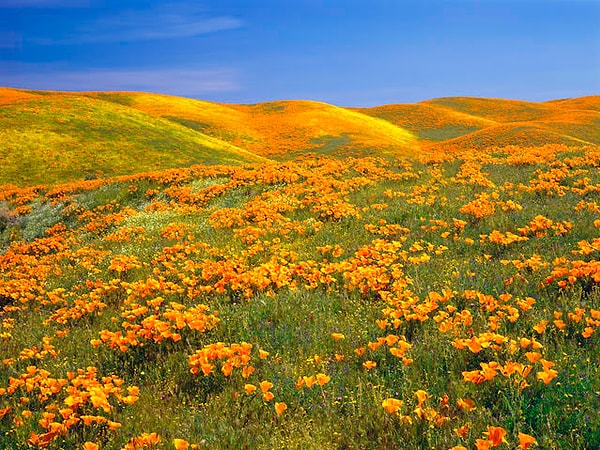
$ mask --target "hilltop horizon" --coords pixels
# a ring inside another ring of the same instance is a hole
[[[169,95],[134,92],[76,92],[29,90],[0,88],[0,142],[4,143],[1,154],[7,163],[0,183],[15,183],[19,185],[52,184],[88,177],[121,175],[201,164],[238,164],[290,160],[312,152],[336,157],[355,156],[404,157],[409,155],[482,149],[488,146],[538,146],[548,144],[562,144],[570,146],[600,146],[600,95],[538,102],[474,97],[441,97],[410,104],[386,104],[369,108],[340,107],[323,102],[304,100],[288,100],[250,104],[225,104]]]
[[[459,93],[450,95],[428,96],[412,101],[399,99],[366,105],[359,105],[341,102],[339,103],[326,101],[325,99],[314,97],[280,97],[264,98],[254,101],[226,101],[210,100],[200,96],[175,94],[159,91],[144,90],[80,89],[49,89],[30,87],[25,87],[17,85],[0,85],[0,90],[12,90],[30,92],[38,92],[72,94],[144,94],[168,97],[183,98],[211,103],[227,105],[241,105],[250,106],[268,103],[293,102],[304,102],[323,103],[344,108],[357,108],[364,109],[395,105],[419,104],[439,100],[459,98],[464,99],[504,100],[509,101],[533,103],[546,103],[577,99],[600,97],[600,93],[586,93],[582,95],[568,96],[558,98],[549,96],[541,100],[530,98],[514,96],[492,96],[464,94]]]

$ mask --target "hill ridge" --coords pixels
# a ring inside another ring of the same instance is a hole
[[[600,96],[594,95],[540,102],[482,97],[441,97],[410,104],[394,103],[366,108],[342,107],[315,100],[281,100],[250,104],[228,104],[161,94],[137,92],[85,92],[41,91],[0,87],[0,157],[4,167],[0,182],[23,185],[50,184],[87,177],[121,175],[199,164],[243,164],[256,162],[289,160],[310,153],[334,156],[372,156],[399,157],[413,155],[423,150],[450,151],[496,145],[542,145],[546,143],[560,143],[570,145],[600,145]]]

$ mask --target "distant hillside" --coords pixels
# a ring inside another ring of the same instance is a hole
[[[497,122],[433,104],[421,103],[416,104],[401,104],[387,105],[371,108],[357,108],[355,111],[386,120],[398,126],[404,127],[417,135],[422,140],[442,141],[464,135],[496,124]]]
[[[354,109],[356,111],[386,120],[398,126],[406,128],[418,136],[422,147],[427,148],[458,150],[472,148],[480,149],[489,145],[504,146],[510,145],[533,146],[549,143],[558,143],[570,145],[600,145],[600,95],[579,98],[559,100],[538,103],[512,100],[462,97],[452,97],[435,99],[409,105],[387,105],[371,108]]]
[[[402,128],[378,118],[324,103],[311,101],[286,101],[263,103],[252,105],[226,105],[170,96],[147,94],[107,94],[99,93],[92,96],[129,106],[149,114],[169,120],[246,149],[256,154],[275,159],[291,159],[307,152],[338,155],[351,154],[359,155],[378,154],[399,155],[419,149],[416,136]]]
[[[7,89],[0,89],[0,157],[4,162],[0,183],[31,184],[49,184],[98,175],[105,176],[126,174],[191,165],[196,163],[213,164],[237,164],[264,161],[265,159],[229,143],[204,134],[181,124],[122,105],[83,95],[41,92],[37,93],[23,92]]]
[[[518,145],[525,146],[561,143],[572,145],[600,145],[600,96],[594,96],[537,103],[511,100],[460,97],[440,98],[413,104],[393,104],[370,108],[343,108],[315,101],[283,101],[244,105],[222,104],[158,94],[97,92],[77,93],[34,91],[0,88],[0,159],[2,166],[0,184],[9,183],[20,185],[51,184],[88,177],[120,175],[200,164],[240,164],[273,160],[287,160],[310,153],[334,156],[406,156],[422,150],[451,151],[497,146]]]

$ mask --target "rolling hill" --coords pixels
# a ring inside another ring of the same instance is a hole
[[[562,144],[573,145],[600,145],[600,96],[591,96],[574,99],[557,100],[540,103],[511,100],[464,97],[453,97],[434,99],[410,105],[399,104],[354,110],[362,113],[387,120],[414,133],[419,137],[421,147],[436,150],[463,150],[471,148],[480,149],[487,146]]]
[[[270,102],[251,105],[225,105],[177,97],[149,94],[112,94],[98,93],[90,96],[126,105],[148,114],[178,123],[205,134],[244,148],[256,154],[277,160],[290,159],[310,151],[325,154],[353,153],[358,154],[380,153],[397,154],[418,149],[415,135],[397,126],[381,119],[324,103],[311,101],[290,101]]]
[[[196,163],[214,164],[219,163],[236,164],[265,161],[262,157],[255,155],[232,144],[201,133],[183,125],[145,113],[126,106],[76,94],[54,93],[26,93],[2,88],[0,92],[0,142],[2,146],[0,157],[3,161],[3,173],[0,182],[21,184],[50,183],[99,175],[108,176],[185,166]]]
[[[594,96],[537,103],[511,100],[461,97],[440,98],[413,104],[393,104],[370,108],[344,108],[320,102],[296,100],[271,102],[248,105],[221,104],[179,97],[144,93],[98,92],[76,93],[24,90],[0,88],[0,159],[3,168],[0,182],[21,185],[49,184],[92,177],[120,175],[200,164],[241,164],[257,162],[290,160],[308,153],[335,156],[406,156],[422,151],[458,151],[489,146],[563,144],[580,146],[600,144],[600,96]]]

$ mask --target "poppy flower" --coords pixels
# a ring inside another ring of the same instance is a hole
[[[189,446],[189,445],[188,441],[182,439],[176,438],[173,440],[173,444],[176,450],[186,450]]]
[[[369,370],[377,366],[377,363],[369,360],[370,361],[365,361],[362,365],[365,369]]]
[[[320,373],[316,375],[316,377],[317,383],[321,386],[322,386],[330,381],[331,378],[328,376],[322,373]]]
[[[518,435],[520,448],[523,450],[527,450],[529,446],[533,444],[537,445],[538,444],[536,439],[532,436],[524,433],[519,432]]]
[[[504,442],[507,442],[504,438],[506,434],[506,430],[504,428],[500,427],[488,426],[488,431],[484,433],[487,437],[490,442],[492,447],[498,446]]]
[[[273,383],[272,383],[268,381],[263,381],[259,383],[261,391],[264,393],[268,392],[273,386]]]
[[[305,387],[310,388],[314,385],[316,381],[316,377],[313,375],[312,375],[308,377],[306,376],[302,377],[303,383],[307,386]]]
[[[281,415],[287,408],[287,404],[283,402],[275,402],[275,403],[274,407],[277,414],[277,415]]]
[[[401,407],[404,401],[392,398],[387,398],[382,401],[382,406],[388,413],[393,414],[397,412]]]

